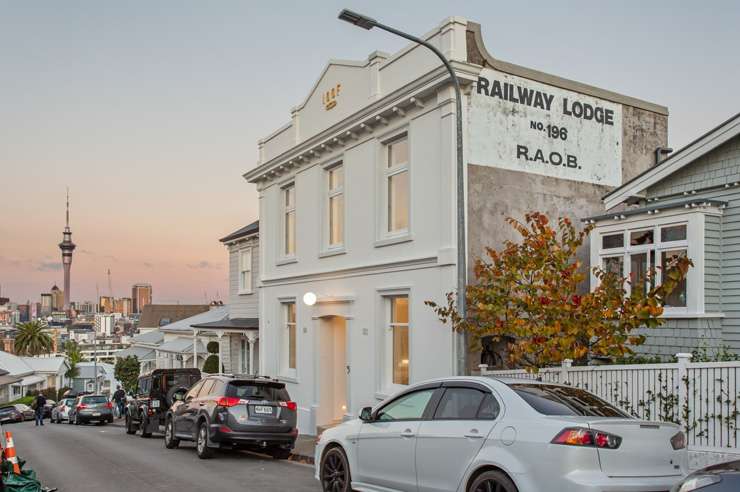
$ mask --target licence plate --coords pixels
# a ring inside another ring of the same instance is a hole
[[[151,407],[154,408],[159,408],[160,406],[160,401],[158,400],[153,400],[151,403]]]
[[[265,414],[272,415],[272,407],[270,406],[256,406],[255,405],[254,410],[256,414]]]
[[[100,416],[101,415],[100,412],[93,412],[92,415],[94,417]]]

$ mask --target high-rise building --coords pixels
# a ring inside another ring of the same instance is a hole
[[[115,299],[114,304],[114,308],[113,313],[119,313],[126,317],[130,315],[132,311],[132,298],[121,298],[119,299]]]
[[[42,293],[41,296],[40,314],[39,312],[40,317],[46,317],[50,315],[53,310],[53,301],[51,293]]]
[[[99,312],[109,314],[113,312],[114,308],[114,301],[113,297],[107,296],[100,296],[99,301],[99,305],[100,307]]]
[[[64,310],[69,310],[70,306],[70,272],[73,252],[76,246],[72,241],[71,236],[72,234],[69,225],[69,194],[67,189],[66,214],[66,225],[63,234],[63,241],[59,243],[59,247],[62,253],[62,260],[64,272],[63,307]]]
[[[60,311],[64,310],[64,293],[58,286],[54,285],[51,289],[52,305],[52,311]]]
[[[115,321],[115,317],[110,314],[95,314],[95,329],[96,333],[100,336],[108,336],[112,335],[114,331]]]
[[[132,289],[133,313],[139,314],[143,311],[143,307],[152,303],[152,287],[150,284],[140,283],[134,285]]]

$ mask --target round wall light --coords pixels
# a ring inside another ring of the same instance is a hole
[[[304,304],[308,306],[313,306],[317,301],[317,297],[315,293],[311,292],[308,292],[304,294],[303,299]]]

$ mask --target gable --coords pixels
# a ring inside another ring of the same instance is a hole
[[[660,180],[647,189],[648,198],[665,196],[669,195],[740,182],[740,134],[714,149],[672,174]]]
[[[298,109],[301,124],[299,130],[300,140],[307,138],[327,128],[349,116],[368,104],[370,91],[369,72],[363,64],[352,62],[344,62],[334,61],[328,65],[302,105]]]

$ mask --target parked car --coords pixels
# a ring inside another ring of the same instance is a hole
[[[113,405],[105,395],[85,395],[77,398],[68,413],[68,423],[77,425],[95,422],[99,424],[113,423]]]
[[[62,423],[64,420],[69,421],[69,412],[71,408],[74,404],[76,399],[74,398],[63,398],[54,406],[52,410],[50,419],[52,423]]]
[[[56,403],[54,400],[51,400],[47,399],[43,410],[43,418],[50,418],[51,416],[52,410]]]
[[[185,391],[201,379],[201,372],[196,368],[180,368],[176,369],[157,369],[138,378],[138,387],[135,397],[129,400],[127,410],[126,421],[126,433],[135,435],[140,429],[141,437],[150,438],[153,432],[159,432],[160,426],[164,424],[165,416],[174,401],[174,395],[178,390]]]
[[[276,380],[255,376],[241,377],[219,375],[207,377],[187,391],[174,394],[176,401],[167,414],[165,425],[165,446],[170,449],[176,448],[181,440],[195,441],[197,454],[201,459],[211,458],[216,447],[250,449],[264,452],[277,459],[288,459],[298,434],[296,423],[297,405],[292,401],[283,383]]]
[[[0,409],[0,424],[15,422],[23,422],[24,418],[23,414],[13,405],[2,407]]]
[[[35,420],[35,411],[29,406],[21,403],[13,405],[17,411],[21,413],[23,417],[23,420]]]
[[[691,492],[699,490],[702,492],[735,492],[740,490],[740,460],[713,465],[694,472],[689,475],[683,480],[674,486],[671,492]]]
[[[346,492],[352,489],[382,490],[531,492],[544,490],[578,492],[668,490],[686,474],[688,460],[685,436],[676,424],[635,419],[583,389],[520,379],[497,379],[485,377],[459,377],[434,380],[414,385],[375,406],[363,408],[360,417],[324,431],[319,438],[315,452],[316,476],[325,491]]]

